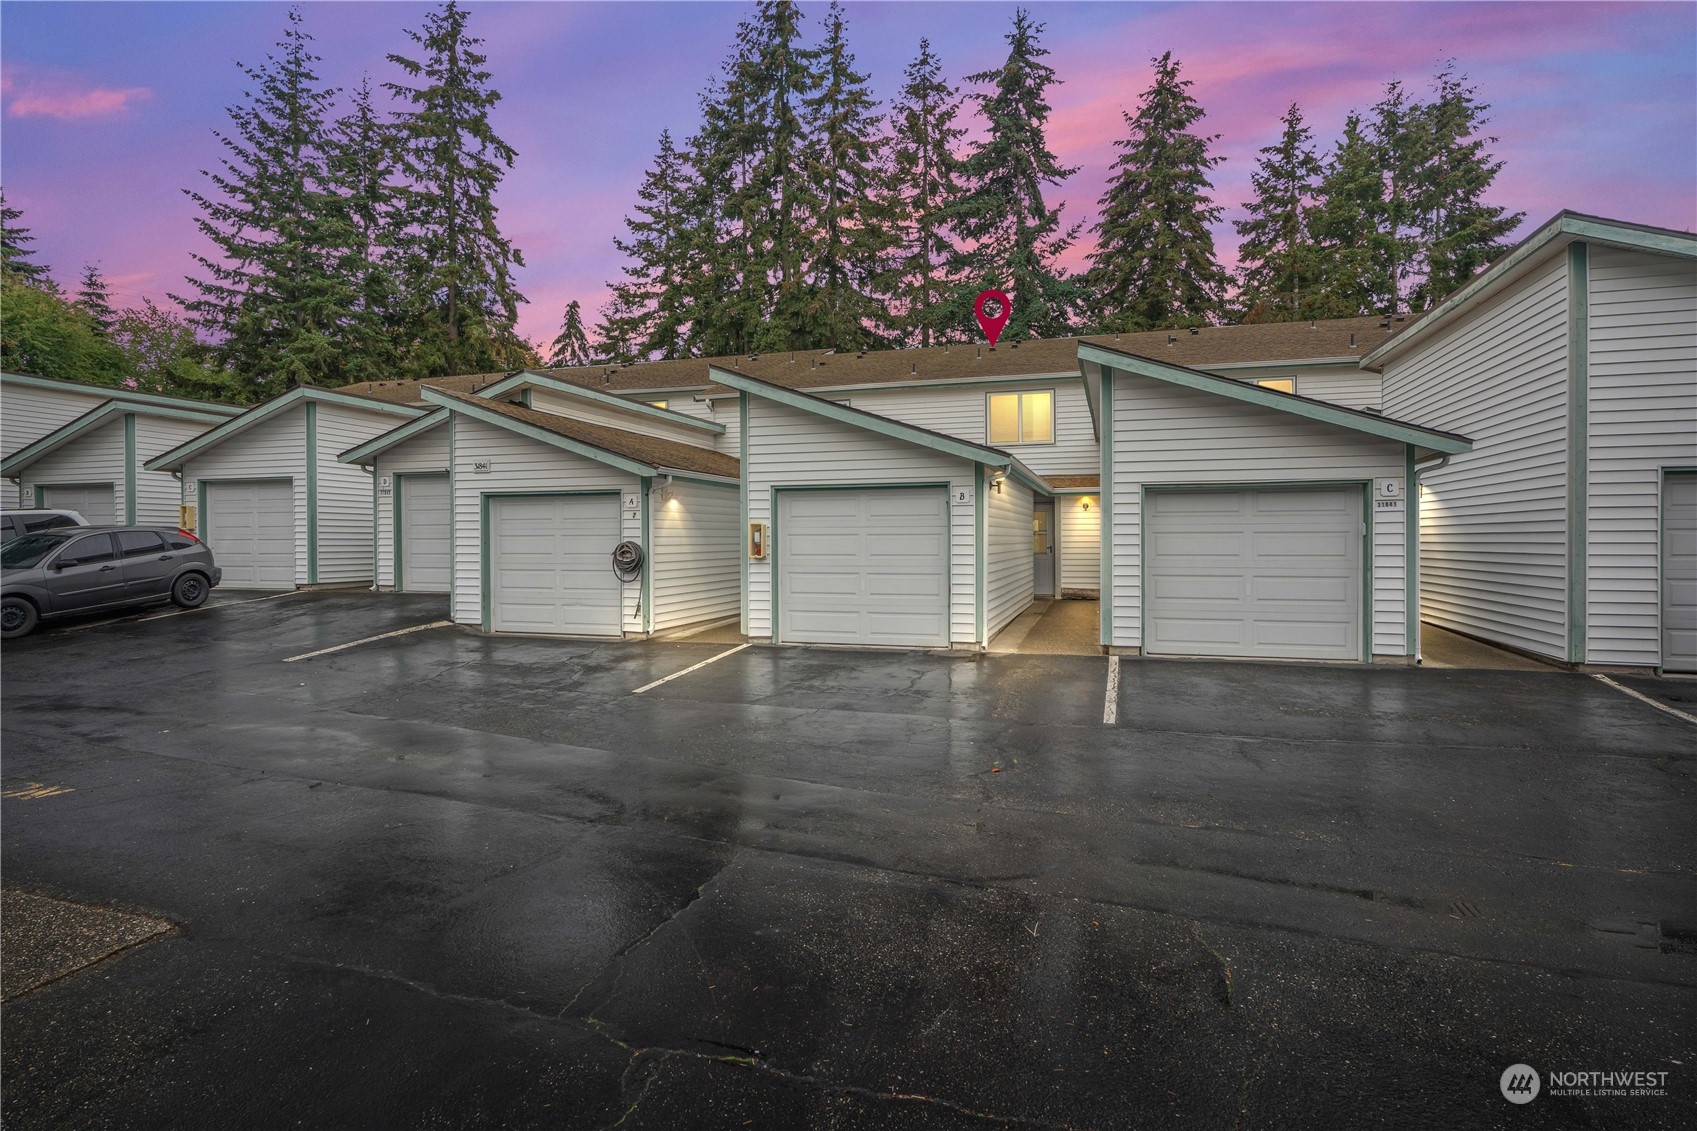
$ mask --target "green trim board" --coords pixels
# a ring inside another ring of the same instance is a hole
[[[427,401],[447,407],[454,413],[463,415],[607,465],[639,477],[654,473],[653,465],[627,458],[493,411],[486,410],[462,400],[444,399],[440,393],[425,386],[420,391]]]
[[[0,384],[17,384],[25,387],[74,392],[87,392],[134,405],[151,406],[168,409],[195,406],[188,410],[223,418],[232,417],[246,411],[243,407],[129,390],[113,386],[99,385],[10,372],[0,372]]]
[[[1405,655],[1417,657],[1420,653],[1420,598],[1419,575],[1420,499],[1416,473],[1415,451],[1413,445],[1405,445],[1405,460],[1403,493],[1405,510],[1404,532],[1405,546]]]
[[[366,465],[377,456],[442,424],[448,419],[448,409],[440,408],[338,454],[338,462],[361,465]]]
[[[518,389],[525,393],[524,405],[532,407],[528,395],[531,387],[582,398],[591,402],[629,411],[671,424],[690,427],[720,436],[728,430],[724,425],[599,390],[554,378],[534,371],[525,370],[509,376],[477,391],[475,396],[491,399]]]
[[[316,584],[318,580],[318,494],[317,471],[318,456],[317,433],[317,404],[308,399],[305,408],[305,432],[306,440],[305,467],[307,523],[307,584]]]
[[[492,592],[490,562],[490,523],[491,501],[499,498],[610,496],[617,501],[622,493],[619,489],[587,489],[583,490],[501,490],[478,493],[480,530],[479,568],[481,595],[481,627],[484,632],[493,632],[491,617]],[[623,615],[621,590],[621,606],[619,613],[622,634]],[[622,511],[621,507],[621,533],[622,529]]]
[[[371,539],[372,549],[372,590],[379,590],[381,586],[380,553],[380,525],[378,517],[380,512],[380,501],[378,491],[379,476],[375,467],[366,468],[371,479],[372,505],[371,509],[372,517]]]
[[[1588,244],[1576,241],[1567,246],[1567,469],[1567,529],[1566,533],[1567,579],[1567,660],[1572,663],[1582,663],[1587,659],[1589,480],[1588,455],[1589,421],[1589,267]]]
[[[302,385],[225,421],[199,436],[148,461],[143,468],[152,471],[174,471],[199,454],[303,402],[335,405],[377,413],[384,413],[412,418],[425,414],[428,410],[414,406],[397,404]]]
[[[137,471],[136,467],[137,445],[137,429],[135,413],[129,412],[124,414],[124,455],[125,525],[134,525],[137,520]]]
[[[652,583],[654,560],[653,544],[651,537],[651,514],[653,503],[653,476],[639,478],[639,488],[643,505],[639,508],[641,545],[645,559],[639,584],[640,630],[646,633],[651,631],[652,617]],[[621,585],[621,628],[623,624],[622,591]],[[621,507],[621,536],[623,533],[623,516]]]
[[[1112,372],[1107,366],[1099,366],[1101,419],[1100,436],[1100,471],[1097,491],[1100,499],[1099,538],[1099,613],[1101,644],[1105,647],[1112,647],[1114,634],[1113,599],[1113,518],[1114,514],[1112,492],[1114,465],[1112,402]]]
[[[1154,379],[1262,407],[1447,454],[1471,451],[1472,441],[1463,436],[1411,424],[1359,410],[1350,409],[1292,393],[1285,393],[1234,379],[1129,354],[1098,345],[1080,343],[1079,357],[1102,366],[1105,371]]]
[[[115,415],[141,415],[215,425],[222,418],[184,410],[143,408],[116,400],[109,400],[13,453],[0,464],[0,475],[12,476],[84,434],[105,425]]]
[[[986,568],[988,500],[987,495],[988,478],[983,464],[975,462],[974,470],[975,602],[975,642],[987,648],[986,629],[987,623]],[[952,504],[952,498],[947,501]]]
[[[1404,351],[1450,324],[1454,319],[1517,278],[1519,270],[1534,263],[1565,240],[1574,239],[1620,247],[1625,249],[1697,259],[1697,235],[1563,211],[1552,218],[1409,328],[1362,358],[1361,368],[1380,368],[1386,360]]]
[[[749,582],[752,565],[749,554],[748,457],[748,398],[739,397],[739,464],[740,478],[739,493],[741,505],[741,615],[740,632],[746,639],[749,633]],[[772,552],[772,546],[768,544],[768,561]]]
[[[951,455],[966,460],[983,463],[1000,468],[1009,468],[1016,460],[1010,453],[964,441],[802,392],[775,385],[733,370],[712,367],[711,373],[729,387],[796,409]]]
[[[450,575],[449,594],[449,620],[456,620],[455,613],[460,588],[458,525],[459,504],[455,471],[456,457],[456,445],[455,420],[451,412],[447,419],[449,453],[447,469],[448,478],[449,512]]]

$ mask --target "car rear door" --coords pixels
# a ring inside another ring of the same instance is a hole
[[[74,540],[59,552],[43,583],[53,595],[55,610],[62,612],[93,608],[124,601],[125,575],[110,533],[98,533]]]
[[[163,539],[157,532],[146,530],[122,530],[114,533],[125,577],[125,593],[128,598],[139,601],[169,595],[172,580],[177,567],[176,556],[166,545]]]

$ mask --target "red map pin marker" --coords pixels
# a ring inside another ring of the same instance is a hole
[[[993,349],[1011,314],[1011,302],[1004,292],[994,289],[987,289],[977,296],[974,308],[975,316]],[[999,313],[993,315],[986,313],[986,307],[994,303],[999,309]]]

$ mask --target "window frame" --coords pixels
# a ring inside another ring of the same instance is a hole
[[[1012,445],[1021,446],[1055,445],[1058,441],[1057,436],[1058,432],[1056,416],[1057,390],[1054,386],[1028,389],[1012,390],[993,390],[986,392],[984,405],[986,414],[985,432],[986,442],[994,446]],[[1024,440],[1024,414],[1022,401],[1016,403],[1016,420],[1020,436],[1018,440],[1000,441],[994,439],[992,433],[992,399],[998,396],[1013,396],[1021,398],[1040,394],[1047,395],[1049,399],[1050,437],[1046,440]]]

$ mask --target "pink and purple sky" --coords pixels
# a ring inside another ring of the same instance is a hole
[[[1216,197],[1227,209],[1216,237],[1223,262],[1235,263],[1235,232],[1259,148],[1276,140],[1284,107],[1297,100],[1325,149],[1352,108],[1367,109],[1393,78],[1422,93],[1439,63],[1453,56],[1490,104],[1495,153],[1507,163],[1492,192],[1494,202],[1528,214],[1522,234],[1563,207],[1685,231],[1697,226],[1697,4],[1526,3],[1033,3],[1062,85],[1051,91],[1050,148],[1081,171],[1059,191],[1068,219],[1092,219],[1128,111],[1150,80],[1149,58],[1171,49],[1181,60],[1226,163],[1215,172]],[[220,150],[211,132],[229,125],[223,108],[245,97],[237,61],[258,62],[286,26],[282,3],[76,3],[7,1],[0,5],[0,183],[62,283],[98,262],[122,306],[181,289],[191,250],[203,248],[183,187],[201,187]],[[592,319],[622,261],[612,246],[663,128],[684,139],[697,125],[697,95],[727,53],[748,3],[473,3],[472,31],[484,37],[497,90],[496,129],[521,155],[498,196],[504,230],[524,252],[522,334],[539,343],[553,338],[566,301],[579,298]],[[928,36],[953,81],[1001,62],[1013,3],[848,3],[851,45],[881,98],[893,97],[921,36]],[[385,54],[410,50],[402,29],[420,27],[429,5],[413,2],[304,4],[326,82],[351,87],[366,72],[378,82],[394,77]],[[810,39],[825,5],[805,4]]]

